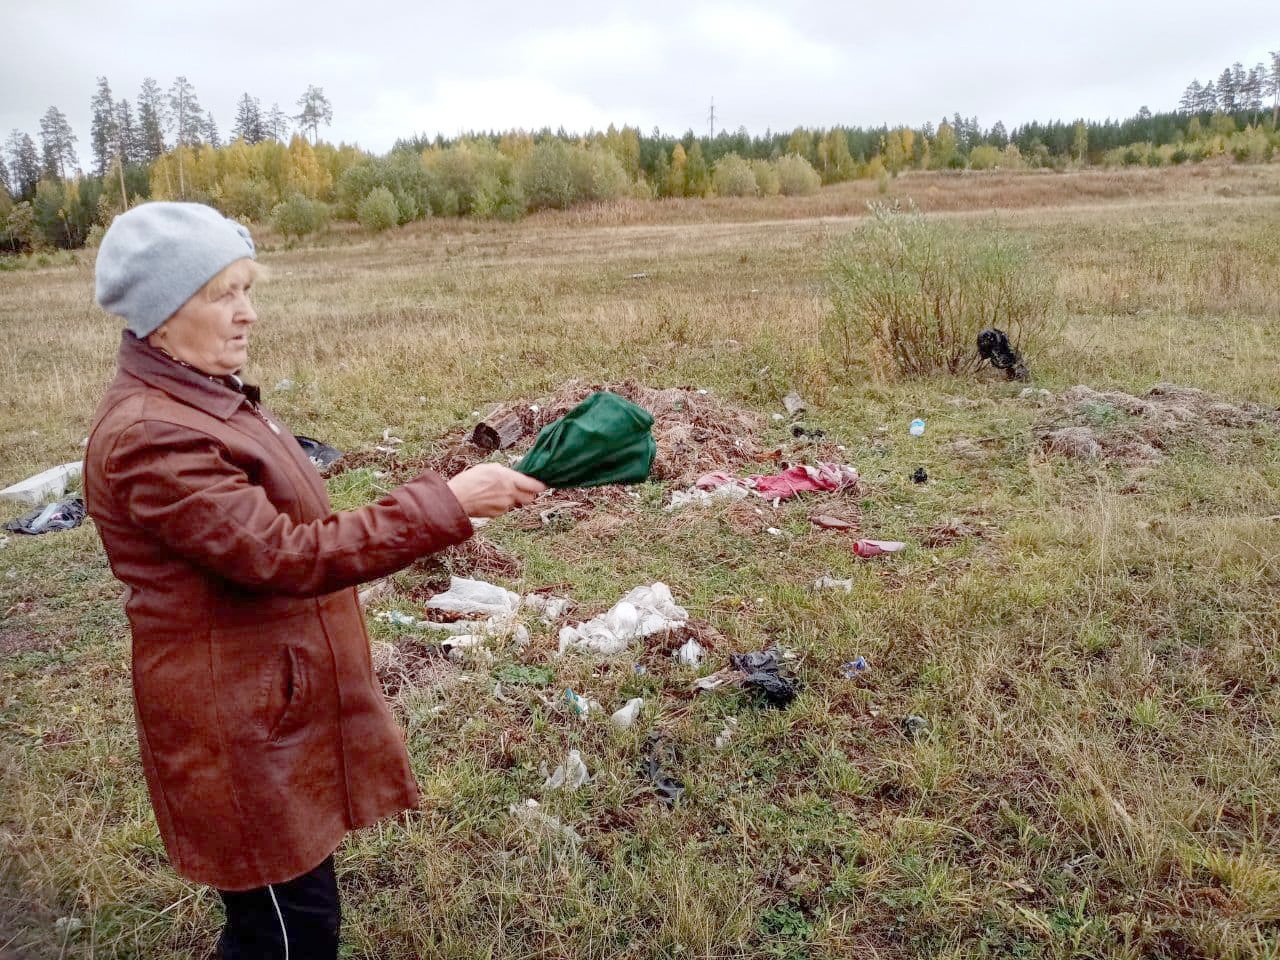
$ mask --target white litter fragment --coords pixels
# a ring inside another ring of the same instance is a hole
[[[705,654],[705,650],[695,639],[691,638],[677,650],[675,656],[680,663],[695,667],[701,664]]]
[[[784,414],[780,413],[773,413],[770,418],[775,421],[781,421],[785,419]]]
[[[518,594],[487,582],[452,576],[448,590],[433,597],[425,603],[426,608],[461,614],[481,614],[489,617],[506,618],[514,617],[522,601]]]
[[[279,392],[292,390],[295,386],[294,381],[286,378],[278,381],[274,387],[274,391]]]
[[[737,730],[737,719],[732,717],[726,719],[724,728],[717,736],[715,740],[715,747],[718,749],[723,749],[729,744]]]
[[[747,498],[752,493],[749,489],[737,483],[726,483],[712,490],[701,489],[695,486],[683,491],[674,491],[669,505],[664,508],[665,512],[670,512],[692,505],[705,507],[719,501],[735,501]]]
[[[771,535],[776,537],[781,536],[783,532],[781,529],[774,527],[766,528],[766,532]]]
[[[791,416],[796,416],[806,410],[806,404],[799,394],[793,391],[784,396],[782,401],[787,414]]]
[[[398,446],[404,443],[403,439],[393,436],[391,432],[391,427],[386,427],[383,432],[382,439],[383,443],[392,446]]]
[[[82,475],[82,461],[73,461],[51,468],[24,480],[0,490],[0,499],[39,507],[47,499],[63,497],[70,483]]]
[[[572,599],[541,594],[532,593],[524,596],[524,606],[528,609],[539,614],[544,623],[551,624],[560,618],[572,604]]]
[[[853,579],[838,579],[827,575],[815,580],[813,585],[814,589],[818,590],[831,589],[838,589],[850,594],[853,589]]]
[[[570,749],[566,758],[545,781],[544,787],[548,789],[564,789],[571,792],[577,790],[592,779],[578,749]]]
[[[675,603],[669,588],[660,581],[648,586],[636,587],[623,597],[616,605],[603,615],[576,626],[565,626],[559,632],[559,651],[561,655],[571,648],[607,655],[615,655],[622,652],[634,641],[656,633],[684,626],[688,616],[687,611]]]
[[[509,812],[518,822],[525,832],[535,839],[544,840],[562,840],[574,845],[582,842],[582,837],[571,827],[565,826],[559,819],[542,811],[537,801],[531,798],[520,804],[514,804],[509,807]]]
[[[531,637],[530,632],[524,624],[516,624],[512,637],[514,643],[518,646],[525,647],[531,642]]]
[[[611,721],[618,729],[628,729],[633,725],[644,702],[642,698],[635,698],[630,700],[621,708],[611,715]]]

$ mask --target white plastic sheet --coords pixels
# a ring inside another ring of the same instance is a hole
[[[636,587],[628,593],[612,608],[601,616],[576,626],[566,626],[559,632],[559,650],[561,654],[574,649],[606,655],[617,655],[627,649],[634,641],[654,634],[683,626],[689,617],[687,611],[676,604],[668,586],[657,581],[653,585]]]

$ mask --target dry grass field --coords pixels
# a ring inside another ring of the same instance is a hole
[[[425,797],[421,811],[352,836],[338,854],[349,958],[679,958],[1280,957],[1280,341],[1280,169],[1276,165],[1038,175],[903,176],[887,192],[979,232],[994,221],[1025,242],[1056,279],[1054,337],[1030,358],[1036,388],[976,378],[889,382],[827,351],[825,257],[880,194],[874,183],[842,184],[812,198],[639,204],[536,216],[515,225],[432,220],[376,239],[343,229],[296,249],[259,233],[269,279],[261,285],[251,371],[284,422],[349,452],[348,469],[329,480],[335,504],[353,508],[422,466],[454,464],[464,432],[497,403],[543,403],[569,381],[694,388],[684,409],[710,434],[742,434],[732,473],[769,472],[774,449],[787,461],[841,458],[863,474],[857,493],[664,512],[673,481],[595,492],[545,526],[533,507],[487,525],[472,544],[402,571],[369,609],[422,615],[421,601],[452,572],[526,591],[550,587],[576,601],[569,623],[603,612],[635,584],[667,582],[720,669],[730,653],[779,644],[795,652],[802,694],[787,710],[772,710],[733,690],[690,696],[695,670],[672,661],[668,639],[610,660],[555,656],[555,630],[534,623],[530,645],[495,644],[493,662],[434,659],[393,697]],[[92,523],[77,530],[0,545],[0,957],[207,958],[221,916],[214,893],[181,881],[168,868],[145,794],[133,731],[127,625]],[[0,486],[74,457],[112,368],[119,326],[93,306],[91,254],[0,273]],[[847,538],[809,523],[811,513],[840,514],[869,536],[907,541],[904,553],[858,561]],[[657,731],[687,792],[668,810],[640,773]],[[566,686],[613,708],[644,696],[641,719],[627,732],[568,711]],[[508,809],[532,796],[582,839],[530,836]],[[594,779],[575,794],[544,790],[540,764],[553,768],[577,747]],[[798,440],[773,416],[788,390],[802,394],[824,441]],[[1065,425],[1088,426],[1103,441],[1101,458],[1077,460],[1042,437]],[[420,652],[423,638],[371,619],[374,641]],[[1070,388],[1144,395],[1158,382],[1201,389],[1206,395],[1164,390],[1143,404]],[[814,590],[821,575],[852,579],[850,592]],[[405,442],[397,455],[375,451],[387,427]],[[848,680],[840,665],[861,655],[870,669]],[[714,745],[729,718],[738,725],[726,746]]]

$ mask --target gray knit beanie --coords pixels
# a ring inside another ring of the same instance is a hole
[[[103,236],[96,261],[96,300],[102,308],[125,319],[129,330],[141,339],[156,330],[213,277],[236,260],[255,257],[255,246],[247,229],[208,206],[196,203],[155,201],[142,204],[117,217]]]

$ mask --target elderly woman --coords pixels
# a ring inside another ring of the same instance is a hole
[[[470,537],[470,517],[491,517],[533,500],[544,485],[498,464],[479,465],[447,481],[428,471],[361,510],[333,513],[322,481],[290,431],[259,403],[258,390],[240,380],[256,315],[250,295],[256,272],[254,243],[245,229],[202,204],[154,202],[118,216],[102,240],[96,267],[97,302],[126,321],[115,378],[96,413],[85,458],[85,495],[115,576],[127,586],[125,604],[132,631],[133,686],[142,763],[161,837],[177,872],[219,890],[228,915],[220,942],[224,958],[336,958],[340,917],[332,854],[347,832],[416,806],[419,795],[403,741],[372,671],[367,634],[354,587]]]

